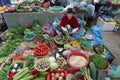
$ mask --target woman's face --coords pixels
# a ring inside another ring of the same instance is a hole
[[[69,19],[71,19],[72,18],[74,14],[72,13],[67,13],[68,20]]]

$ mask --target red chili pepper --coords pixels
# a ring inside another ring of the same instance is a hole
[[[35,75],[40,73],[40,72],[36,70],[32,70],[30,73],[31,75]]]

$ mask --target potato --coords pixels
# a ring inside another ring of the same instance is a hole
[[[57,80],[64,80],[63,77],[59,77],[59,79]]]
[[[55,76],[56,79],[58,79],[60,75],[59,73],[56,73]]]
[[[51,73],[51,77],[55,76],[55,74],[53,73]]]
[[[64,73],[63,72],[59,74],[61,75],[59,76],[64,77]]]

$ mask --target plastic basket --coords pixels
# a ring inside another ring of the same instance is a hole
[[[28,41],[32,41],[35,37],[35,33],[34,32],[30,32],[30,33],[25,35],[24,38],[24,39]],[[27,37],[30,36],[32,37]]]
[[[68,64],[74,69],[78,69],[78,71],[80,67],[77,67],[70,64],[69,60],[71,56],[80,56],[84,57],[87,61],[87,63],[83,66],[82,67],[88,66],[89,62],[89,59],[87,55],[81,52],[76,52],[78,51],[74,52],[73,52],[68,55],[67,60]]]
[[[49,71],[47,76],[47,80],[51,80],[51,73],[64,73],[65,77],[64,75],[64,80],[66,80],[66,71],[64,70],[52,70],[50,71]]]
[[[55,42],[59,45],[65,45],[63,44],[67,43],[68,39],[67,38],[65,42],[59,42],[55,39],[59,36],[55,36],[54,39]]]

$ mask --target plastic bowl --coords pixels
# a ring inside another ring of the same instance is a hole
[[[25,34],[24,39],[28,41],[32,41],[35,37],[35,33],[33,32],[28,33],[30,34]],[[29,38],[29,36],[30,36],[30,37]]]
[[[81,66],[83,67],[88,66],[89,62],[89,59],[87,55],[82,52],[81,52],[75,51],[77,52],[72,52],[68,55],[67,60],[68,64],[74,69],[80,69],[81,67],[78,67],[74,66],[70,64],[69,60],[71,56],[80,56],[84,57],[87,61],[87,63],[83,66]]]

